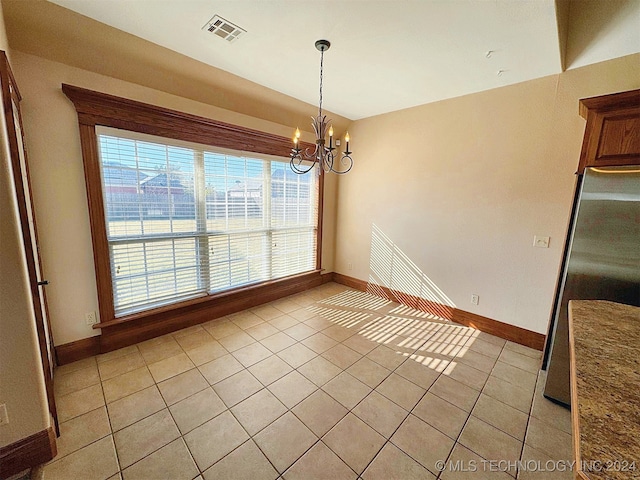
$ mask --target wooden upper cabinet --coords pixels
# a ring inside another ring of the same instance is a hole
[[[587,120],[579,166],[578,173],[582,173],[585,167],[632,165],[640,165],[640,89],[631,91],[580,100],[580,115]]]

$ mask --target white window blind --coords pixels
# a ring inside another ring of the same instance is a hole
[[[115,314],[120,316],[220,291],[313,270],[316,264],[318,197],[317,169],[306,175],[297,175],[289,169],[288,160],[256,155],[246,156],[242,152],[216,151],[210,147],[106,128],[98,128],[98,139],[112,279]]]

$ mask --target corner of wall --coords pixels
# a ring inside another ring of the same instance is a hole
[[[2,247],[0,251],[0,329],[3,333],[0,338],[0,402],[6,406],[10,422],[0,427],[0,447],[11,445],[50,428],[50,420],[36,330],[25,262],[25,258],[14,192],[4,111],[0,108],[0,219],[0,243]],[[0,49],[9,54],[1,2],[0,5]]]

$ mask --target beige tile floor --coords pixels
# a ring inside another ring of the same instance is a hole
[[[154,479],[188,480],[197,479],[403,479],[511,478],[572,479],[571,472],[550,472],[555,460],[572,460],[570,413],[541,397],[540,352],[330,282],[313,290],[122,349],[58,368],[54,379],[61,431],[57,457],[43,468],[44,479]],[[547,467],[545,472],[520,471],[514,462],[524,460],[530,468]],[[449,462],[441,473],[437,461]]]

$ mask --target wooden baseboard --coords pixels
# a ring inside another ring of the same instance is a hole
[[[334,273],[334,281],[361,291],[364,291],[383,298],[403,304],[420,311],[432,314],[441,318],[452,320],[454,308],[422,298],[375,284],[337,273]]]
[[[334,281],[334,272],[329,272],[327,273],[323,273],[321,274],[322,284],[323,284]]]
[[[357,290],[366,291],[368,283],[365,281],[352,277],[335,272],[333,274],[333,281],[334,281],[343,285],[348,286]]]
[[[544,350],[545,336],[541,334],[453,307],[444,305],[391,289],[338,273],[333,273],[333,281],[377,296],[401,303],[417,310],[433,314],[440,317],[499,337],[507,340],[539,350]]]
[[[158,314],[147,320],[108,325],[103,328],[100,335],[57,346],[55,348],[58,366],[66,364],[101,353],[105,353],[143,341],[244,310],[313,288],[333,280],[333,273],[321,274],[314,272],[237,290],[221,296],[215,304],[207,303],[191,305]]]
[[[61,345],[55,347],[56,362],[58,366],[74,362],[101,353],[100,344],[100,336],[98,335]]]
[[[36,466],[49,461],[54,458],[57,453],[56,437],[54,427],[50,427],[37,433],[18,441],[4,447],[0,448],[0,478],[5,479],[22,471]]]
[[[541,351],[543,350],[545,342],[545,335],[516,326],[508,324],[486,317],[455,308],[452,321],[513,342]]]

